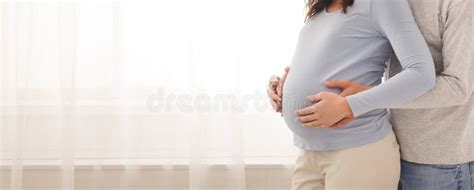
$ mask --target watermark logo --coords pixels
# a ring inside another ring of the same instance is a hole
[[[252,111],[259,112],[266,112],[272,110],[267,96],[259,91],[255,91],[252,93],[243,94],[239,93],[205,93],[183,92],[178,93],[174,92],[167,93],[164,88],[160,88],[146,99],[149,112],[179,112],[184,113],[205,112],[238,112],[240,113]]]

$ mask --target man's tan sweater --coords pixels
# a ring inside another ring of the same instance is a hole
[[[392,116],[391,120],[399,142],[401,146],[401,155],[404,160],[417,163],[428,164],[460,164],[474,161],[474,97],[473,92],[474,86],[473,37],[473,0],[408,0],[416,20],[429,46],[433,56],[437,73],[436,87],[415,100],[397,106],[391,111]],[[389,72],[390,77],[400,72],[401,68],[399,62],[395,58],[391,60]]]

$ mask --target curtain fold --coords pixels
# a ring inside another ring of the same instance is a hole
[[[62,173],[62,189],[67,190],[74,190],[75,166],[75,155],[74,157],[75,149],[75,132],[77,119],[75,109],[77,105],[75,88],[76,89],[76,51],[76,44],[77,39],[76,35],[77,17],[76,13],[77,5],[69,3],[57,3],[57,16],[58,56],[58,77],[60,81],[59,92],[60,117],[62,153],[61,158],[62,163],[61,167]]]

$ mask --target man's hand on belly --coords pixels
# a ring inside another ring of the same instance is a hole
[[[270,100],[270,102],[275,112],[281,112],[282,110],[282,99],[281,101],[282,95],[282,91],[285,80],[289,71],[289,67],[287,67],[286,66],[284,75],[281,78],[277,76],[272,76],[270,80],[269,81],[268,89],[267,90],[267,94]]]
[[[366,86],[359,83],[348,80],[334,80],[332,81],[326,81],[324,84],[329,88],[337,88],[341,90],[342,92],[339,94],[344,97],[368,90],[369,89],[373,87],[369,86]]]
[[[317,127],[315,128],[324,127],[329,127],[334,125],[338,122],[346,118],[353,118],[352,111],[345,97],[334,93],[328,92],[322,92],[315,95],[308,96],[307,99],[311,102],[316,103],[310,106],[296,111],[295,114],[297,115],[296,119],[301,122],[304,126],[309,127]]]

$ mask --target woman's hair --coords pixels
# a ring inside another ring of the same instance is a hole
[[[306,20],[319,13],[323,11],[325,11],[326,8],[332,4],[334,0],[307,0],[306,6],[307,10],[307,13],[305,19]],[[347,13],[347,8],[352,5],[353,5],[354,1],[355,0],[343,0],[343,12],[346,13]]]

